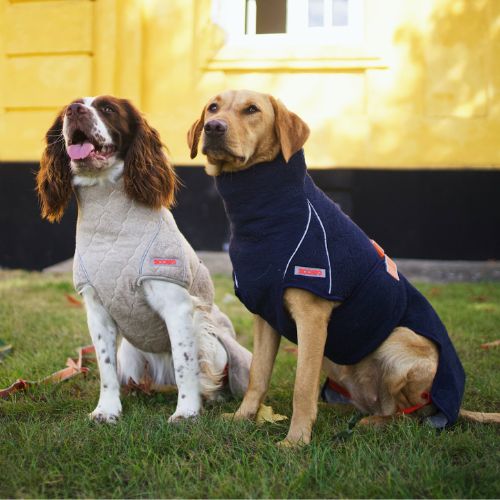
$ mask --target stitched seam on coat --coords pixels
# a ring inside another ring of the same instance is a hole
[[[95,236],[98,232],[98,228],[100,227],[104,213],[105,215],[107,205],[111,202],[110,198],[112,197],[110,196],[107,201],[104,205],[96,201],[95,203],[99,206],[102,207],[102,210],[98,221],[87,245],[87,250],[90,249]],[[97,265],[97,270],[100,266],[102,261]]]
[[[127,211],[126,215],[121,225],[121,228],[110,247],[110,250],[114,248],[116,243],[120,237],[129,218],[132,209],[134,204],[132,203]],[[113,303],[115,299],[117,290],[116,282],[115,281],[115,285],[109,301],[110,308],[113,308]],[[124,270],[129,264],[131,259],[129,258],[126,266],[122,267],[122,269],[120,273],[116,279],[116,281],[120,278]],[[99,267],[106,258],[109,252],[109,249],[104,258],[100,263]],[[129,313],[129,319],[130,317],[130,311]]]
[[[178,279],[155,275],[143,275],[145,276],[141,276],[138,280],[138,284],[139,284],[146,280],[156,280],[170,282],[179,285],[189,291],[189,290],[185,281],[182,281]]]
[[[327,256],[329,271],[329,287],[328,292],[330,295],[331,291],[332,283],[331,269],[331,265],[328,247],[327,242],[326,232],[323,224],[317,212],[312,204],[309,200],[307,200],[309,204],[312,208],[321,226],[323,233],[324,239],[324,243]]]
[[[183,270],[183,279],[187,285],[188,283],[187,277],[189,264],[186,258],[183,242],[181,237],[180,234],[176,234],[179,247],[180,247],[181,255],[182,262],[184,263]],[[179,233],[179,230],[176,232]],[[185,287],[188,288],[187,286]]]
[[[93,287],[92,282],[90,278],[83,262],[83,260],[80,254],[77,249],[76,253],[80,266],[80,267],[83,272],[88,283],[89,284]]]
[[[305,230],[297,246],[289,259],[287,264],[283,275],[283,279],[285,278],[287,271],[292,260],[295,255],[299,249],[308,231],[311,219],[311,207],[309,202],[307,199],[309,212],[308,215],[308,219]]]
[[[188,291],[192,292],[191,291],[195,285],[199,272],[201,268],[201,261],[198,261],[198,265],[194,274],[193,275],[192,281],[188,288]]]
[[[142,274],[143,270],[144,263],[148,253],[151,247],[156,240],[160,232],[161,226],[163,222],[164,221],[160,218],[156,232],[147,247],[143,255],[139,269],[139,276]]]

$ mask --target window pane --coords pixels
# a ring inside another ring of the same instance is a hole
[[[332,0],[333,3],[332,8],[332,26],[348,26],[348,0]]]
[[[287,0],[256,0],[256,27],[255,34],[284,33],[286,32],[286,6]]]
[[[320,27],[324,26],[324,0],[308,0],[308,27]]]

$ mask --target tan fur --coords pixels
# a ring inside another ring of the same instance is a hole
[[[290,288],[285,291],[284,298],[285,307],[289,311],[297,326],[298,352],[298,357],[294,390],[293,405],[293,413],[288,433],[282,445],[287,446],[298,444],[308,444],[311,438],[312,428],[317,416],[317,405],[322,361],[327,334],[327,325],[333,309],[336,303],[322,299],[304,290]]]
[[[205,169],[209,175],[218,175],[222,172],[230,172],[242,170],[257,163],[273,160],[282,149],[286,161],[303,146],[309,135],[309,127],[297,115],[291,112],[279,101],[269,95],[246,90],[240,91],[227,91],[216,96],[210,100],[202,111],[200,118],[194,122],[189,131],[187,137],[192,159],[197,155],[199,141],[203,139],[203,151],[209,161]],[[214,148],[208,147],[203,127],[209,120],[222,120],[228,127],[224,142],[220,147]],[[259,110],[254,113],[247,113],[249,106],[254,106]],[[214,111],[209,110],[213,104],[218,108]]]
[[[372,353],[355,365],[338,365],[323,357],[329,318],[339,304],[320,298],[305,290],[290,288],[285,291],[284,305],[296,323],[298,338],[298,358],[293,403],[293,414],[287,437],[280,444],[286,447],[310,443],[313,424],[316,420],[321,364],[329,377],[348,390],[356,407],[371,415],[361,420],[360,425],[384,425],[401,416],[400,410],[422,403],[422,392],[430,392],[438,362],[438,352],[434,343],[407,328],[399,327]],[[248,91],[227,91],[211,99],[188,133],[188,143],[192,153],[192,157],[196,156],[198,143],[203,134],[203,124],[212,119],[219,119],[228,124],[226,151],[205,151],[208,160],[207,173],[217,175],[223,172],[237,172],[260,162],[273,160],[281,149],[286,161],[303,146],[309,134],[309,128],[300,118],[271,96]],[[267,392],[280,340],[279,334],[259,316],[255,316],[254,331],[254,347],[248,390],[234,418],[253,419]],[[460,415],[472,421],[500,423],[500,414],[484,414],[462,410]],[[242,112],[249,103],[254,103],[261,109],[258,115],[245,116]],[[432,404],[417,410],[416,415],[425,416],[436,411]],[[219,107],[215,113],[207,111],[214,102]]]
[[[391,415],[401,410],[415,405],[422,402],[420,395],[424,392],[429,391],[437,369],[438,353],[436,346],[426,338],[416,334],[408,328],[398,327],[391,334],[376,350],[357,364],[348,366],[336,364],[325,358],[323,366],[329,377],[347,389],[352,397],[353,404],[363,412],[376,415]]]
[[[254,419],[260,406],[264,399],[268,389],[276,356],[279,348],[281,337],[272,327],[259,316],[254,315],[254,337],[253,356],[250,370],[249,385],[241,404],[234,417],[237,419]]]

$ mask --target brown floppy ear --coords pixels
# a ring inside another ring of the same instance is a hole
[[[46,146],[40,162],[40,168],[37,174],[36,181],[36,188],[40,203],[42,217],[47,219],[51,222],[60,221],[63,215],[72,193],[70,163],[70,159],[67,154],[62,130],[65,107],[59,114],[52,126],[47,132],[45,138],[46,142]]]
[[[187,139],[188,145],[190,149],[190,155],[191,159],[195,158],[197,155],[198,146],[201,134],[203,129],[205,117],[205,108],[202,112],[200,118],[193,123],[189,130],[187,134]]]
[[[125,101],[132,124],[132,139],[124,160],[124,179],[125,189],[128,195],[135,200],[146,205],[151,208],[158,209],[163,206],[169,207],[174,204],[178,181],[172,165],[171,165],[157,131],[147,123],[138,110],[129,102]]]
[[[296,114],[288,110],[282,102],[269,95],[269,97],[275,113],[275,130],[281,146],[282,153],[286,162],[298,151],[302,148],[309,136],[310,130],[306,123]]]

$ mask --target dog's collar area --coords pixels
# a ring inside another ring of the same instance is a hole
[[[262,239],[276,234],[276,228],[282,220],[293,221],[301,217],[305,201],[304,184],[307,172],[303,151],[297,152],[286,164],[281,153],[272,161],[259,163],[237,173],[223,173],[215,178],[216,188],[224,202],[226,213],[230,221],[233,235],[246,239]],[[285,208],[280,200],[287,200]]]
[[[245,204],[255,207],[255,203],[261,198],[266,199],[275,199],[277,190],[287,194],[301,186],[306,175],[307,168],[303,151],[300,150],[286,163],[281,153],[272,161],[257,163],[246,169],[236,172],[223,172],[215,178],[216,188],[221,196],[229,206],[226,207],[229,216],[245,209]]]

